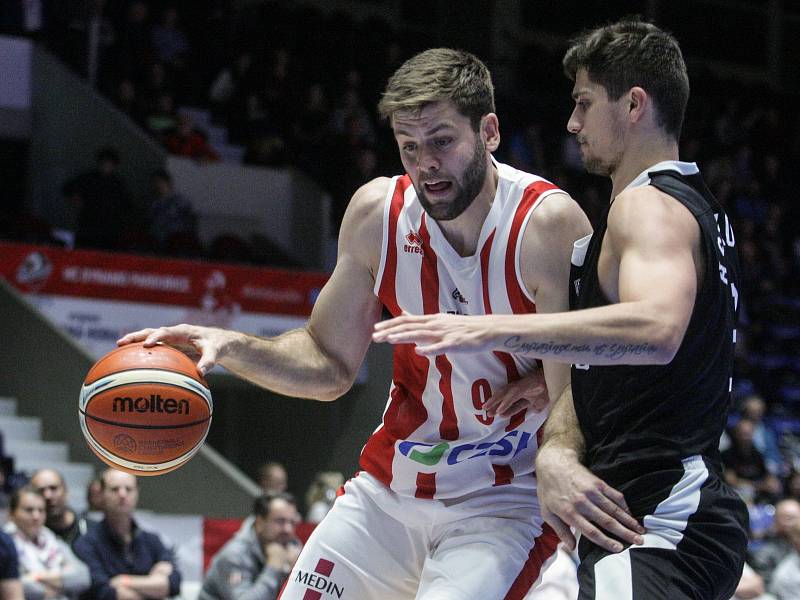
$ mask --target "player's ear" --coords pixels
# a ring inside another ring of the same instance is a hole
[[[646,108],[650,101],[649,96],[643,88],[636,86],[632,87],[627,94],[628,110],[628,117],[631,122],[638,122],[644,114]]]
[[[482,137],[485,145],[489,152],[494,152],[499,146],[500,141],[499,122],[497,115],[494,113],[489,113],[483,116],[480,123],[480,129],[479,133]]]

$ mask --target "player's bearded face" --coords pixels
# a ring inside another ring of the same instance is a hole
[[[473,154],[461,177],[457,179],[448,174],[438,171],[431,174],[420,173],[419,180],[415,186],[420,203],[426,212],[433,218],[440,221],[452,220],[461,215],[473,202],[483,187],[487,173],[486,149],[483,141],[478,133]],[[426,194],[425,183],[429,181],[441,181],[445,177],[451,185],[451,199],[432,202]]]

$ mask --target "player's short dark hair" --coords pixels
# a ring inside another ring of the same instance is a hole
[[[585,67],[590,80],[601,85],[605,88],[610,100],[617,100],[635,85],[643,88],[654,100],[658,123],[669,136],[679,139],[689,95],[689,82],[685,63],[678,43],[674,36],[649,23],[633,17],[621,21],[584,32],[573,40],[563,59],[563,66],[567,77],[574,81],[578,70]]]
[[[485,64],[474,55],[464,51],[446,48],[436,48],[424,51],[407,60],[390,78],[378,106],[381,117],[388,119],[399,110],[418,112],[430,103],[440,101],[451,101],[461,114],[469,118],[473,129],[477,132],[482,116],[495,112],[494,89],[490,73]]]
[[[269,493],[263,494],[257,497],[254,502],[252,511],[253,515],[262,517],[263,518],[268,517],[273,501],[280,499],[296,507],[297,503],[293,495],[287,492],[280,492],[276,493]]]

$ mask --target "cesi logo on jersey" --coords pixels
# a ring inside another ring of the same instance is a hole
[[[515,430],[507,433],[500,440],[478,443],[480,444],[460,444],[451,446],[449,442],[442,442],[435,444],[407,441],[400,442],[398,449],[402,455],[419,463],[430,467],[438,464],[444,459],[448,465],[454,465],[485,456],[496,456],[501,457],[510,456],[515,457],[528,446],[531,436],[529,432]]]

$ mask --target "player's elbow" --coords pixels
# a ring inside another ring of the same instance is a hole
[[[656,328],[656,332],[652,339],[653,351],[653,363],[665,365],[670,363],[675,357],[682,343],[686,328],[680,327],[673,323],[667,323],[661,322]]]
[[[320,401],[328,402],[336,400],[348,392],[351,388],[354,382],[355,376],[349,374],[345,369],[337,369],[328,376],[325,385],[321,386],[314,398]]]

